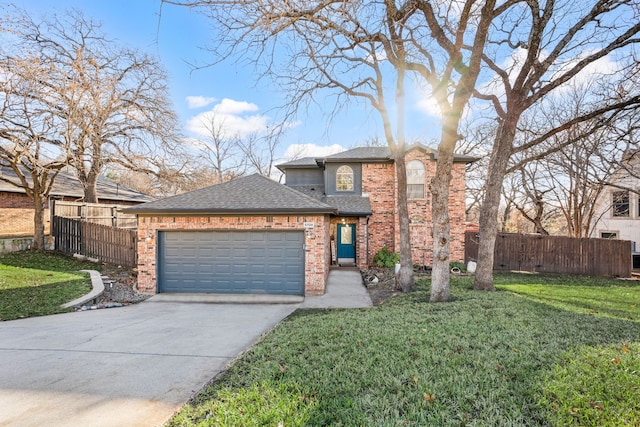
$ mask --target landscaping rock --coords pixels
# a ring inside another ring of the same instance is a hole
[[[361,270],[361,272],[365,286],[366,286],[373,304],[374,305],[378,305],[397,294],[399,290],[397,287],[393,268],[373,268],[365,270]]]
[[[138,293],[135,288],[137,281],[135,271],[118,266],[111,266],[105,265],[102,272],[103,276],[103,282],[105,285],[105,290],[102,296],[97,299],[96,304],[100,308],[105,308],[120,307],[124,305],[141,302],[150,297],[150,295]]]

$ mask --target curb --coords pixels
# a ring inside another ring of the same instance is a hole
[[[101,295],[104,291],[104,284],[101,277],[100,273],[94,270],[80,270],[83,272],[87,272],[90,274],[92,289],[89,293],[65,304],[61,305],[61,307],[66,308],[70,308],[76,306],[85,304],[85,303],[94,299]]]

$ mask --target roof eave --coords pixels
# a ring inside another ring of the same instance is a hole
[[[337,211],[339,212],[335,215],[342,216],[349,216],[358,217],[369,216],[373,214],[371,211],[365,212],[347,212]]]
[[[286,169],[308,169],[320,167],[316,162],[315,164],[301,165],[285,165],[287,164],[281,165],[276,165],[276,166],[280,171],[285,172]]]
[[[393,159],[384,157],[386,158],[331,158],[323,160],[327,163],[392,163]]]
[[[128,209],[123,209],[122,212],[138,215],[190,216],[195,215],[231,215],[274,215],[293,214],[297,215],[312,214],[333,214],[337,213],[337,209],[327,208],[303,209],[257,209],[191,209],[187,210],[181,209],[142,209],[130,208]]]

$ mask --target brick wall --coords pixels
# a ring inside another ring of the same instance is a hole
[[[363,192],[369,195],[373,213],[369,223],[369,264],[378,250],[385,246],[399,252],[399,230],[396,206],[396,185],[394,164],[363,164]],[[433,245],[432,230],[431,195],[429,188],[431,180],[435,174],[436,164],[425,151],[417,149],[407,153],[406,160],[407,164],[413,160],[420,160],[425,168],[425,199],[408,199],[408,205],[410,224],[410,239],[412,251],[412,262],[424,265],[432,265],[432,253]],[[454,163],[449,200],[449,210],[451,233],[451,260],[464,262],[465,205],[465,177],[466,163]]]
[[[33,209],[34,206],[32,199],[23,193],[0,192],[0,208],[10,208]]]
[[[304,222],[314,222],[314,229],[305,231],[305,295],[315,295],[324,294],[326,282],[329,271],[329,263],[330,255],[328,246],[329,226],[328,216],[319,215],[309,216],[204,216],[182,217],[139,217],[138,224],[138,288],[140,292],[156,293],[156,282],[156,249],[157,231],[166,230],[249,230],[253,229],[268,230],[304,230]]]
[[[372,212],[368,225],[369,241],[369,263],[380,249],[386,246],[390,249],[395,249],[396,215],[396,194],[395,171],[393,164],[362,164],[362,193],[369,196]],[[360,232],[365,232],[363,227]]]
[[[449,205],[450,225],[451,233],[450,256],[451,261],[464,262],[464,253],[466,206],[465,194],[466,182],[465,178],[466,168],[466,164],[462,163],[454,163],[453,177],[450,188]]]

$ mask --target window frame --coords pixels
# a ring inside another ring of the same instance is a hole
[[[347,165],[342,165],[336,169],[336,192],[353,192],[355,188],[354,172],[353,168]],[[344,185],[347,188],[340,188]]]
[[[420,200],[426,198],[426,184],[425,186],[426,173],[424,164],[420,160],[414,159],[407,163],[406,169],[407,183],[407,199],[412,200]],[[421,187],[421,197],[416,197],[415,195],[417,187]],[[410,171],[420,171],[414,174],[410,174]],[[421,181],[419,182],[412,182],[412,178],[416,181]],[[419,168],[414,166],[419,165]]]
[[[631,202],[630,191],[626,190],[615,190],[617,191],[612,191],[611,195],[612,199],[611,204],[611,218],[631,218]]]

